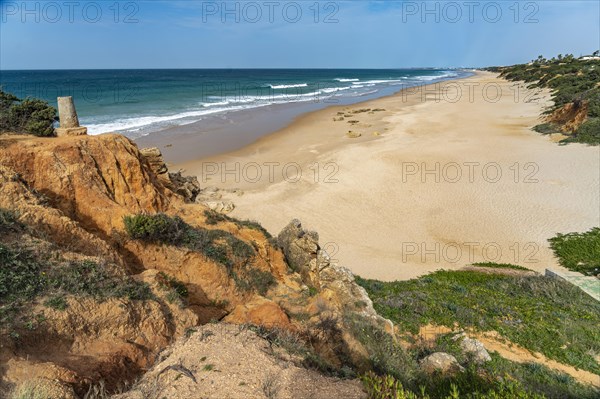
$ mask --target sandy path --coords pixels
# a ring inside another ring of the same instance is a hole
[[[600,148],[580,145],[559,146],[546,137],[531,131],[530,127],[539,123],[539,114],[548,103],[548,93],[531,91],[500,79],[489,73],[479,73],[471,78],[431,86],[347,107],[331,107],[300,118],[288,127],[234,153],[181,165],[190,174],[198,174],[205,185],[243,188],[247,194],[233,199],[237,207],[232,216],[258,220],[271,232],[277,233],[293,218],[300,218],[304,225],[319,232],[321,241],[334,258],[361,276],[385,280],[408,279],[440,268],[457,269],[474,261],[491,261],[519,264],[538,271],[558,266],[545,240],[559,232],[582,231],[600,224]],[[353,139],[345,136],[349,130],[362,133],[361,137]],[[352,113],[369,107],[372,111]],[[302,170],[302,178],[296,179],[298,170]],[[254,179],[260,169],[262,179]]]

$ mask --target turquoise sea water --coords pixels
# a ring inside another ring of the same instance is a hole
[[[468,72],[456,70],[417,69],[379,70],[321,69],[317,70],[299,69],[219,69],[199,70],[104,70],[0,71],[0,84],[4,90],[23,98],[28,96],[42,98],[55,105],[57,96],[74,96],[81,124],[88,127],[90,135],[113,131],[136,138],[170,127],[198,122],[210,115],[215,115],[268,106],[274,104],[296,104],[317,103],[323,106],[360,101],[364,99],[390,94],[403,88],[466,75]]]

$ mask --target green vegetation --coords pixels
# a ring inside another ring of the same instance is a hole
[[[539,133],[543,134],[547,134],[562,133],[559,126],[558,125],[554,123],[548,122],[549,123],[545,123],[539,124],[533,127],[533,130]]]
[[[285,350],[286,352],[299,358],[301,366],[316,370],[326,375],[341,377],[355,377],[355,374],[348,367],[337,368],[320,356],[310,344],[311,338],[302,335],[298,332],[276,328],[268,328],[264,326],[246,325],[245,327],[249,329],[270,343],[270,349],[272,350],[276,347]]]
[[[400,330],[405,332],[405,339],[413,344],[407,349],[402,347],[387,334],[360,317],[347,315],[345,323],[370,354],[368,369],[373,371],[362,378],[371,398],[516,398],[597,398],[598,390],[580,384],[568,375],[553,371],[542,365],[510,362],[493,352],[491,361],[478,366],[462,350],[453,333],[438,336],[433,344],[422,342],[415,338],[421,327],[428,325],[443,325],[453,329],[464,328],[480,331],[496,331],[511,341],[561,362],[596,373],[600,372],[600,367],[593,357],[600,352],[600,333],[596,328],[600,321],[600,304],[571,285],[560,281],[539,276],[511,276],[470,271],[439,271],[414,280],[387,283],[357,278],[357,282],[367,290],[378,312],[393,321]],[[425,375],[420,369],[418,361],[433,352],[445,352],[454,356],[466,370],[453,376]],[[478,264],[487,267],[513,268],[514,265]]]
[[[530,83],[529,88],[547,88],[552,89],[552,96],[555,106],[547,112],[550,113],[570,103],[574,112],[587,106],[587,120],[580,127],[561,143],[577,142],[592,145],[600,145],[600,60],[585,60],[576,58],[572,55],[560,56],[548,60],[541,56],[529,63],[505,67],[496,67],[488,69],[499,73],[505,78],[512,81],[523,81]],[[550,123],[545,123],[535,127],[534,130],[544,134],[555,133],[560,126]]]
[[[178,217],[171,217],[164,214],[142,215],[127,216],[124,220],[126,231],[131,238],[149,242],[185,247],[193,251],[200,252],[209,259],[225,266],[239,288],[243,290],[254,290],[264,296],[268,290],[275,282],[274,276],[269,271],[263,271],[251,266],[251,260],[255,257],[256,253],[253,247],[230,233],[219,229],[207,229],[190,226]],[[210,217],[214,223],[225,220],[233,220],[221,214],[212,215]],[[253,222],[235,222],[245,226],[254,226]]]
[[[501,264],[490,262],[480,262],[476,263],[473,263],[472,266],[479,267],[491,268],[504,269],[511,269],[525,271],[531,271],[531,270],[521,266],[510,264]]]
[[[386,333],[373,327],[369,322],[358,317],[354,317],[347,321],[353,333],[365,347],[370,354],[369,365],[370,372],[362,378],[371,398],[452,398],[456,397],[465,398],[561,398],[596,398],[599,393],[592,388],[578,384],[570,376],[556,372],[537,364],[519,364],[507,360],[494,353],[491,354],[492,360],[480,366],[474,365],[469,356],[461,350],[458,341],[453,340],[454,334],[448,334],[438,337],[434,345],[415,344],[409,349],[403,348]],[[466,369],[455,376],[427,375],[420,370],[418,360],[434,352],[444,352],[453,355]]]
[[[18,220],[18,216],[15,212],[1,208],[0,209],[0,232],[4,233],[14,231],[12,232],[22,230],[23,226]]]
[[[425,393],[416,394],[411,391],[404,388],[401,382],[389,375],[383,376],[379,376],[371,372],[361,377],[370,399],[429,399],[432,397]],[[452,384],[448,394],[438,398],[451,399],[465,398],[480,399],[543,399],[544,396],[527,392],[518,383],[512,382],[497,382],[492,389],[484,393],[478,392],[471,393],[466,396],[460,393],[456,385]]]
[[[33,99],[29,98],[22,100],[11,94],[0,90],[0,132],[26,133],[44,137],[54,135],[53,123],[56,115],[56,109],[44,101],[37,99]]]
[[[559,234],[555,237],[549,239],[550,245],[562,266],[574,271],[580,272],[587,275],[593,275],[598,276],[600,273],[600,228],[596,227],[584,233],[577,233]]]
[[[600,368],[593,355],[600,353],[600,304],[576,287],[560,280],[538,276],[512,276],[480,273],[473,271],[440,271],[414,280],[385,283],[373,280],[356,279],[368,292],[378,312],[396,323],[401,330],[417,333],[420,326],[431,324],[453,327],[456,322],[461,328],[472,328],[479,331],[496,331],[511,341],[533,351],[540,352],[551,359],[599,374]]]
[[[220,222],[231,222],[235,224],[240,228],[246,228],[256,230],[261,232],[268,239],[272,238],[272,236],[259,222],[247,220],[239,220],[217,212],[213,210],[205,210],[204,214],[206,218],[206,223],[210,225],[215,225]]]
[[[189,249],[203,254],[209,259],[225,266],[231,274],[235,265],[247,265],[255,255],[253,247],[226,231],[215,229],[207,229],[190,226],[177,216],[173,217],[163,214],[141,215],[128,216],[124,218],[125,227],[126,231],[131,238],[149,242],[185,247]]]
[[[23,384],[12,392],[9,399],[46,399],[50,397],[50,394],[46,388],[39,386],[31,382]]]
[[[184,306],[186,300],[189,295],[187,288],[184,283],[169,275],[163,272],[159,272],[157,276],[158,283],[160,288],[168,292],[166,299],[171,303],[177,303],[181,306]]]
[[[264,296],[268,291],[270,287],[276,283],[276,281],[272,273],[254,268],[248,268],[241,277],[238,273],[233,273],[233,277],[236,282],[237,287],[246,291],[253,290]]]
[[[65,295],[89,296],[101,301],[111,297],[126,297],[133,300],[142,300],[154,298],[150,289],[146,284],[137,282],[129,277],[112,275],[107,266],[89,261],[76,261],[60,262],[39,254],[29,248],[13,245],[0,244],[0,319],[0,324],[8,330],[19,327],[22,323],[30,327],[32,322],[29,318],[27,307],[35,302],[38,297],[50,297],[43,303],[47,306],[59,310],[64,310],[67,306]]]

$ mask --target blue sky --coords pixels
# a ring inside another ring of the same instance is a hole
[[[89,1],[85,0],[21,1],[0,0],[0,69],[159,68],[369,68],[444,67],[503,65],[528,61],[540,54],[551,56],[561,53],[588,54],[600,47],[600,4],[597,0],[581,1],[415,1],[278,1],[164,1]]]

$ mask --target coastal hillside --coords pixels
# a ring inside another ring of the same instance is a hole
[[[597,395],[598,349],[592,326],[597,325],[598,304],[575,289],[541,276],[510,281],[490,265],[463,277],[460,271],[454,277],[434,274],[401,286],[360,279],[361,288],[348,270],[333,264],[319,246],[318,234],[303,229],[299,221],[294,220],[275,238],[257,223],[235,219],[188,202],[191,191],[201,190],[194,179],[168,173],[154,151],[140,151],[130,140],[118,135],[41,138],[4,134],[0,139],[0,281],[2,397],[16,398],[102,398],[121,393],[116,398],[208,397],[325,398],[332,386],[349,398],[437,398],[456,397],[491,398],[592,398]],[[554,340],[552,330],[537,321],[541,310],[565,306],[564,299],[570,304],[563,316],[577,321],[561,340]],[[498,295],[484,312],[491,319],[473,324],[473,304],[459,302],[490,295],[477,288],[483,284]],[[375,298],[376,308],[390,319],[378,316],[365,289]],[[526,295],[535,286],[535,300]],[[509,301],[515,295],[524,295],[523,300]],[[442,303],[438,294],[446,291]]]
[[[548,59],[541,56],[529,63],[503,67],[487,68],[492,71],[500,72],[500,76],[512,81],[524,81],[532,88],[548,88],[552,90],[553,105],[547,109],[544,123],[539,124],[534,127],[535,131],[545,134],[561,133],[566,136],[560,142],[564,144],[574,142],[596,145],[600,145],[600,57],[597,50],[592,56],[575,58],[572,54],[562,55]]]
[[[107,392],[114,392],[138,378],[143,371],[151,367],[159,353],[177,338],[192,332],[195,326],[216,321],[276,328],[298,334],[306,344],[304,365],[334,371],[346,364],[364,368],[369,364],[365,351],[344,326],[343,315],[353,314],[382,329],[389,323],[375,314],[363,289],[355,284],[351,272],[330,264],[320,251],[317,234],[304,232],[297,220],[278,238],[273,238],[256,223],[236,220],[214,213],[201,205],[189,204],[179,193],[184,187],[174,187],[176,178],[156,174],[150,162],[129,139],[119,135],[85,136],[46,139],[6,134],[0,137],[0,258],[2,341],[0,358],[2,397],[25,382],[38,381],[83,397],[90,388],[101,382]]]

